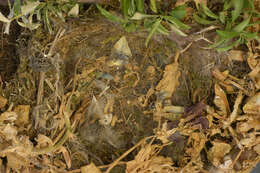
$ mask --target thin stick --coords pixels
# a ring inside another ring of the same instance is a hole
[[[141,145],[147,140],[154,137],[155,136],[149,136],[151,137],[147,137],[138,142],[138,143],[123,154],[117,159],[112,163],[111,163],[109,168],[107,169],[105,173],[109,173],[118,163],[119,165],[120,160],[121,160],[134,150]]]

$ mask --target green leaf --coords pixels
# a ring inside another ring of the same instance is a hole
[[[169,35],[169,31],[160,23],[158,27],[157,31],[165,35]]]
[[[253,0],[244,0],[244,7],[242,8],[248,8],[252,10],[255,10],[254,5],[254,4]]]
[[[224,1],[223,11],[226,11],[231,8],[233,3],[231,2],[233,1],[229,1],[225,0]]]
[[[258,24],[260,24],[260,21],[258,21],[248,24],[248,27]]]
[[[240,35],[240,33],[238,32],[230,31],[226,31],[216,30],[216,31],[221,38],[227,39],[231,39]]]
[[[143,13],[144,13],[144,0],[136,0],[137,10],[138,12]]]
[[[219,15],[219,19],[223,25],[224,23],[225,25],[226,19],[226,12],[220,12]]]
[[[186,10],[186,5],[180,5],[182,6],[178,6],[174,8],[174,9],[169,12],[170,15],[180,20],[185,17],[186,13],[187,13]]]
[[[135,0],[131,0],[128,10],[128,16],[133,16],[133,15],[136,11],[136,9]]]
[[[98,5],[96,5],[99,10],[101,13],[103,15],[108,19],[115,22],[120,22],[121,24],[124,23],[124,20],[112,14],[106,10],[101,7],[101,6],[97,4]]]
[[[237,25],[232,29],[233,31],[240,32],[244,30],[248,25],[250,21],[251,17],[250,15],[248,18]]]
[[[214,48],[219,46],[228,40],[221,38],[220,38],[217,42],[209,46],[208,48]]]
[[[216,20],[213,21],[207,20],[198,16],[199,15],[193,14],[193,17],[195,21],[201,24],[206,25],[214,24],[216,21]]]
[[[238,17],[241,13],[243,8],[244,2],[244,0],[232,0],[234,8],[234,10],[232,12],[232,22],[234,22]]]
[[[153,25],[151,30],[148,35],[145,42],[145,46],[147,47],[149,42],[151,38],[156,32],[161,22],[161,19],[158,19]]]
[[[177,34],[181,36],[187,37],[186,36],[188,35],[186,34],[179,29],[173,24],[172,23],[168,23],[172,31],[173,31]]]
[[[43,11],[44,15],[44,22],[46,27],[51,34],[53,32],[49,19],[48,10],[46,9]]]
[[[234,42],[230,45],[225,47],[216,48],[217,51],[220,52],[227,51],[231,49],[235,46],[239,44],[241,40],[240,38]]]
[[[202,5],[203,12],[209,17],[210,17],[214,19],[218,19],[219,17],[210,10],[206,5],[202,3],[201,5]]]
[[[156,4],[156,0],[150,0],[150,7],[153,12],[156,13],[158,12]]]
[[[250,40],[251,39],[257,39],[258,37],[258,32],[250,33],[252,32],[244,32],[240,35],[243,36]]]
[[[13,7],[14,11],[14,15],[17,16],[21,14],[21,1],[19,0],[15,0],[14,3]]]
[[[181,22],[181,21],[174,17],[170,16],[163,16],[163,18],[167,21],[171,22],[173,24],[177,27],[183,29],[190,29],[190,26],[187,25]]]
[[[136,26],[133,22],[129,22],[123,25],[123,26],[125,30],[125,31],[130,32],[136,31]]]
[[[124,17],[127,17],[128,15],[128,10],[130,6],[130,0],[121,0],[121,6]]]

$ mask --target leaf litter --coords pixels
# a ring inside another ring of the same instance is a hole
[[[178,49],[179,45],[166,37],[158,36],[151,38],[149,48],[144,47],[146,35],[141,33],[127,33],[118,26],[103,19],[95,18],[95,20],[75,21],[67,22],[71,26],[63,30],[56,26],[56,36],[46,36],[39,28],[29,40],[27,46],[20,45],[20,57],[20,65],[14,78],[6,83],[7,87],[1,89],[0,106],[1,111],[0,120],[0,142],[1,170],[12,172],[80,172],[86,173],[115,172],[148,173],[154,172],[248,172],[259,162],[260,148],[259,128],[260,124],[260,99],[259,88],[260,74],[259,45],[252,40],[248,44],[248,53],[237,51],[221,54],[214,51],[201,49],[204,40],[200,40],[183,50]],[[248,72],[232,73],[237,69],[236,62],[241,62],[244,66],[248,65]]]

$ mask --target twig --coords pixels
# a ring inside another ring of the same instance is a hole
[[[154,138],[154,136],[149,136],[151,137],[147,137],[138,142],[138,143],[123,154],[117,159],[112,163],[111,163],[109,167],[106,171],[105,173],[109,173],[116,165],[118,165],[121,160],[134,150],[141,145],[147,140],[151,138]]]

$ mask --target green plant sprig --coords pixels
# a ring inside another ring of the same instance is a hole
[[[115,22],[119,22],[125,29],[125,30],[130,32],[136,30],[140,27],[144,27],[149,33],[146,39],[145,44],[147,47],[150,40],[154,34],[159,33],[167,35],[172,31],[178,34],[183,36],[187,36],[183,31],[183,30],[191,28],[187,25],[180,21],[186,14],[186,9],[185,11],[186,6],[179,6],[170,11],[168,15],[158,13],[158,7],[155,0],[150,0],[150,9],[156,14],[145,14],[145,7],[144,0],[121,0],[121,7],[124,18],[121,18],[109,12],[103,8],[98,4],[97,7],[101,13],[103,15],[110,20]]]

